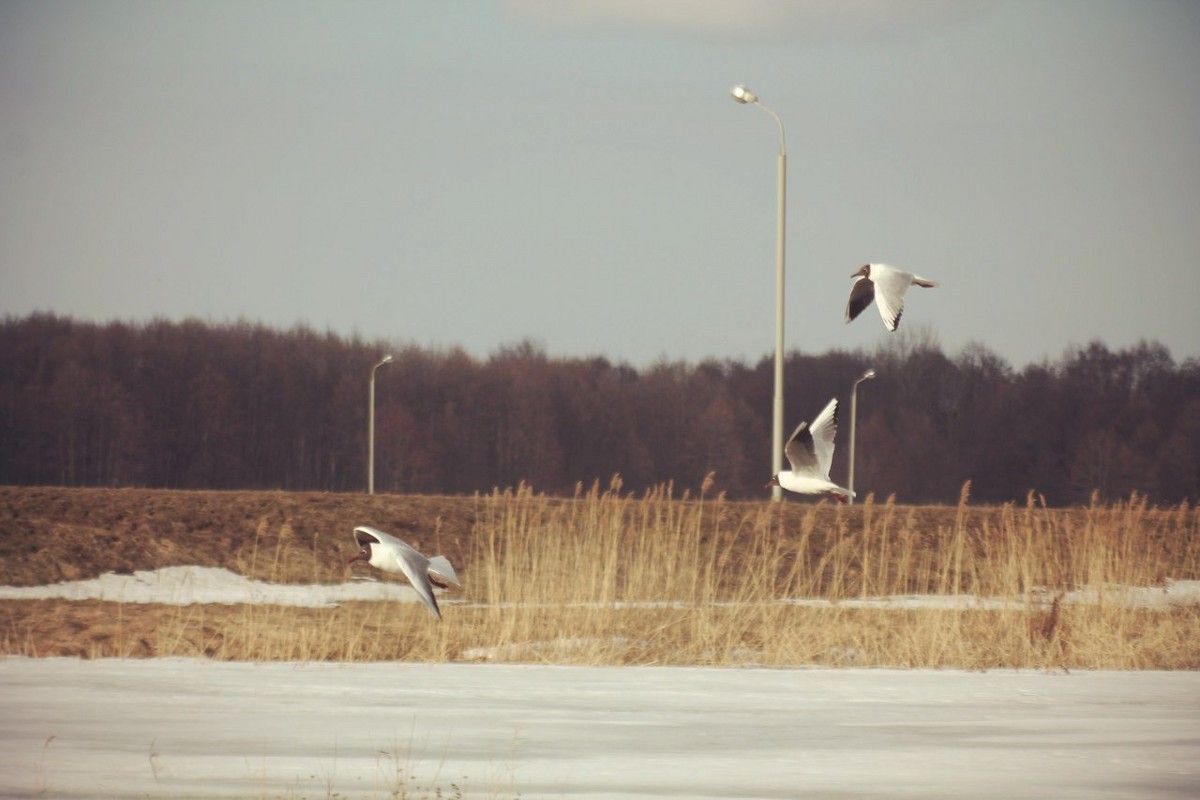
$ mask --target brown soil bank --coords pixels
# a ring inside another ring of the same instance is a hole
[[[256,578],[308,582],[341,580],[346,575],[345,562],[355,549],[350,531],[357,525],[368,524],[401,536],[420,548],[438,549],[459,564],[475,525],[477,500],[467,497],[428,497],[247,491],[193,491],[0,487],[0,585],[26,586],[95,577],[108,572],[127,572],[179,565],[219,566]],[[294,565],[304,559],[305,567],[290,575],[270,574],[281,558]]]
[[[217,566],[255,578],[289,582],[331,582],[346,577],[345,561],[355,552],[351,532],[356,525],[370,525],[399,536],[424,551],[445,554],[455,565],[467,565],[481,516],[513,493],[470,496],[378,495],[264,491],[192,491],[39,487],[0,487],[0,585],[27,586],[91,578],[109,572],[128,572],[180,565]],[[860,525],[865,506],[844,507],[801,501],[784,503],[780,510],[783,525],[798,526],[806,515],[817,528]],[[904,508],[908,525],[931,533],[954,524],[958,512],[952,507],[931,506]],[[742,525],[744,518],[768,504],[722,502],[703,524],[707,527]],[[558,506],[579,500],[544,498],[546,506]],[[978,515],[992,513],[983,508],[968,513]],[[280,561],[293,567],[281,572]]]

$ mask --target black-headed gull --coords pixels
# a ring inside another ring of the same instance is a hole
[[[834,450],[834,441],[837,425],[837,401],[834,397],[809,426],[807,422],[801,422],[786,444],[785,451],[791,470],[780,472],[772,477],[764,488],[777,485],[789,491],[802,494],[828,494],[843,504],[854,493],[830,481],[829,472]]]
[[[404,574],[429,610],[440,620],[441,613],[431,587],[448,588],[448,584],[461,585],[450,562],[443,556],[428,558],[402,540],[369,526],[359,526],[354,529],[354,538],[361,550],[348,561],[348,565],[364,559],[372,566],[387,572]]]
[[[852,287],[845,314],[846,323],[850,322],[874,301],[877,306],[886,328],[890,331],[895,331],[902,315],[905,293],[912,284],[927,288],[936,287],[938,283],[885,264],[866,264],[853,274],[856,280]]]

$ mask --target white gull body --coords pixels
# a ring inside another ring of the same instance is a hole
[[[874,300],[885,326],[890,331],[895,331],[902,315],[905,295],[910,286],[915,285],[927,288],[936,287],[937,283],[886,264],[866,264],[851,276],[856,278],[846,308],[845,317],[847,324],[854,319]]]
[[[829,477],[837,425],[837,401],[834,397],[809,426],[807,422],[801,422],[785,445],[785,453],[792,469],[779,472],[767,483],[767,487],[777,485],[788,491],[801,494],[829,494],[839,502],[846,502],[854,493],[832,482]]]
[[[428,609],[440,620],[441,613],[433,592],[433,584],[445,589],[449,583],[460,587],[460,583],[450,562],[443,556],[427,557],[400,539],[369,526],[359,526],[354,529],[354,537],[361,550],[347,563],[352,564],[361,560],[367,561],[370,565],[386,572],[402,574],[406,577]]]

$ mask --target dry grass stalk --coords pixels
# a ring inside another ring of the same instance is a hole
[[[971,508],[967,484],[953,514],[932,525],[926,509],[898,507],[892,499],[853,506],[727,502],[722,495],[675,496],[669,483],[639,497],[625,492],[617,477],[605,489],[596,483],[567,500],[540,495],[525,485],[475,498],[475,532],[460,562],[465,590],[444,606],[447,618],[439,625],[417,604],[347,603],[331,610],[260,606],[146,606],[50,601],[8,603],[0,650],[30,655],[131,656],[187,655],[240,660],[437,661],[472,659],[588,664],[839,665],[921,667],[1200,668],[1200,609],[1190,606],[1160,612],[1132,607],[1128,587],[1163,586],[1163,580],[1200,578],[1200,513],[1193,508],[1154,509],[1141,498],[1072,511],[1048,509],[1031,494],[1023,507]],[[251,550],[239,554],[240,572],[279,582],[328,579],[328,544],[298,540],[290,524],[271,525],[258,521]],[[857,599],[931,594],[960,600],[955,609],[860,605]],[[1011,601],[1004,607],[976,607],[987,597]],[[1073,593],[1090,592],[1091,603],[1070,602]],[[811,599],[829,601],[816,607],[796,602]]]

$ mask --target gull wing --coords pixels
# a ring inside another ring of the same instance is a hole
[[[875,295],[875,290],[873,282],[865,276],[860,276],[854,282],[846,308],[844,320],[848,323],[854,319],[873,302]]]
[[[359,526],[354,529],[353,533],[356,543],[360,548],[367,544],[375,544],[380,543],[386,539],[393,539],[389,535],[369,526]]]
[[[872,274],[875,285],[875,301],[886,328],[890,331],[896,330],[903,311],[904,297],[913,279],[912,274],[892,268],[882,269],[872,266]]]
[[[818,466],[813,438],[807,422],[801,422],[790,437],[785,447],[785,452],[793,473],[811,475],[816,473]]]
[[[439,619],[441,619],[440,610],[433,593],[431,581],[428,572],[431,561],[409,545],[397,539],[397,546],[390,551],[395,564],[406,577],[428,609]]]
[[[810,431],[810,435],[815,458],[815,463],[821,478],[828,480],[834,449],[834,443],[837,427],[837,399],[833,398],[813,421]]]
[[[446,557],[438,555],[430,558],[427,571],[433,580],[444,584],[452,584],[455,586],[462,586],[450,562]]]

